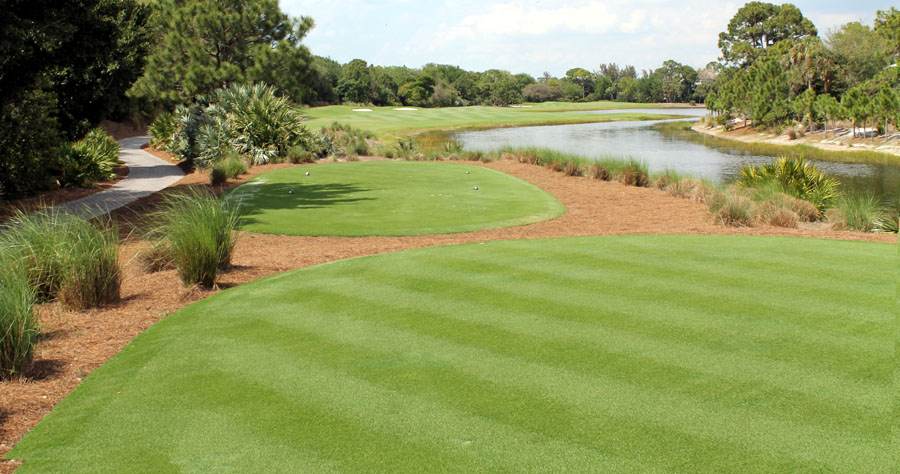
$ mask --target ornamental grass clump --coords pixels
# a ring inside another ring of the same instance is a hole
[[[751,226],[754,221],[754,204],[751,198],[745,195],[741,190],[732,187],[722,192],[717,193],[708,199],[707,202],[710,210],[715,217],[716,221],[722,224],[736,227]]]
[[[20,263],[26,270],[30,283],[35,290],[40,301],[47,301],[57,298],[65,308],[76,310],[88,309],[118,300],[121,286],[121,268],[119,260],[119,234],[116,226],[108,223],[94,225],[81,217],[52,209],[32,214],[17,213],[0,239],[0,243],[19,258]]]
[[[169,253],[161,257],[172,262],[182,283],[186,286],[197,284],[206,287],[215,287],[219,271],[229,267],[233,250],[237,237],[235,230],[239,217],[238,206],[226,200],[219,199],[208,190],[201,188],[191,188],[187,191],[167,195],[160,209],[153,214],[154,225],[150,235],[160,250]]]
[[[0,249],[0,379],[13,377],[19,374],[29,366],[33,358],[34,348],[39,332],[34,305],[36,301],[35,289],[30,283],[28,273],[16,254],[9,250]]]
[[[838,229],[853,230],[869,232],[880,228],[880,224],[885,217],[885,213],[879,202],[872,193],[853,193],[842,196],[836,201],[835,206],[826,213],[827,218],[834,228]]]

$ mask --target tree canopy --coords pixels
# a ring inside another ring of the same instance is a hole
[[[732,17],[725,32],[719,33],[719,44],[725,62],[747,68],[769,48],[784,40],[796,40],[809,36],[817,36],[817,30],[811,21],[804,17],[798,8],[791,4],[778,5],[762,2],[754,1],[746,4]]]

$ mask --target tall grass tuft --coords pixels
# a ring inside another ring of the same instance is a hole
[[[707,198],[707,203],[711,212],[719,223],[736,227],[745,226],[751,226],[754,221],[754,202],[739,189],[732,187],[721,192],[716,193]]]
[[[36,300],[34,288],[30,283],[28,274],[12,251],[0,249],[0,378],[7,378],[15,376],[27,368],[32,361],[34,348],[39,332],[34,307]]]
[[[20,262],[26,269],[30,283],[36,290],[39,299],[45,301],[56,298],[68,309],[80,310],[95,307],[118,300],[121,283],[121,268],[119,262],[119,234],[115,225],[107,224],[93,225],[82,217],[64,213],[54,208],[40,213],[31,214],[17,213],[0,239],[0,243],[20,257]]]
[[[885,213],[880,204],[872,193],[851,193],[843,196],[837,200],[834,208],[829,210],[826,215],[834,228],[870,232],[878,228],[881,221],[885,218]]]
[[[227,154],[223,159],[212,165],[210,172],[210,181],[212,185],[219,185],[224,183],[229,179],[234,179],[247,172],[248,168],[247,164],[242,160],[238,154],[233,152]]]
[[[167,250],[182,283],[187,286],[197,284],[206,287],[212,287],[216,285],[219,270],[228,268],[237,236],[235,232],[239,216],[238,207],[226,200],[217,199],[215,195],[202,188],[192,188],[184,192],[167,195],[160,209],[153,214],[154,226],[149,236],[161,243],[159,248]]]

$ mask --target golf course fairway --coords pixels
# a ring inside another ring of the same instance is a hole
[[[415,250],[347,260],[288,272],[230,289],[186,307],[152,327],[90,375],[6,456],[25,460],[20,472],[797,472],[887,472],[890,468],[895,246],[887,244],[766,237],[684,236],[619,236],[495,242]]]
[[[321,235],[344,236],[385,235],[396,236],[455,233],[523,225],[558,217],[565,212],[565,206],[544,190],[517,178],[484,167],[454,163],[416,162],[348,162],[286,168],[261,174],[231,192],[228,198],[240,201],[242,210],[241,228],[248,231],[289,235]]]

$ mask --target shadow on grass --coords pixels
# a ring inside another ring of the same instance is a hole
[[[354,196],[353,194],[370,191],[373,189],[353,184],[322,184],[306,185],[299,183],[273,183],[259,186],[256,192],[246,197],[242,207],[241,225],[251,224],[257,222],[252,216],[266,211],[295,209],[299,210],[324,208],[336,205],[375,200],[375,198]]]

